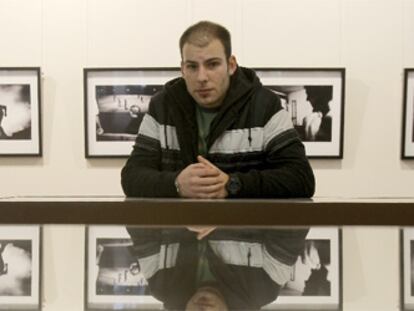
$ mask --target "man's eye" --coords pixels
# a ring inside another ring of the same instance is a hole
[[[198,67],[197,66],[193,64],[189,64],[185,67],[190,70],[194,70]]]
[[[208,63],[208,67],[210,68],[214,68],[218,66],[220,63],[218,62],[210,62],[212,63]]]

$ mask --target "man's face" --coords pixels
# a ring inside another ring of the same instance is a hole
[[[191,297],[186,306],[185,311],[228,311],[228,308],[225,302],[220,293],[217,289],[210,287],[203,287],[198,289],[196,293]]]
[[[227,60],[225,54],[223,44],[217,39],[213,39],[206,46],[202,47],[197,46],[190,43],[185,43],[182,50],[182,58],[181,69],[183,77],[186,83],[187,89],[190,94],[199,105],[206,108],[215,108],[221,105],[229,87],[230,81],[230,77],[235,71],[237,67],[236,61],[233,55]]]

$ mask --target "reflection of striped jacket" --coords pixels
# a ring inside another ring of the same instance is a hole
[[[293,128],[289,115],[281,106],[279,98],[271,91],[263,87],[254,72],[248,69],[239,67],[232,77],[228,93],[217,115],[211,125],[207,141],[208,159],[225,172],[231,174],[237,174],[242,183],[241,197],[311,197],[314,192],[314,179],[312,171],[305,155],[304,148]],[[177,197],[174,181],[179,172],[191,163],[195,163],[198,152],[198,138],[195,111],[195,102],[187,91],[183,78],[178,78],[167,83],[164,89],[152,98],[149,109],[142,122],[133,151],[122,172],[122,184],[124,191],[128,196],[148,197]]]
[[[219,289],[231,309],[244,310],[254,310],[273,301],[277,298],[280,287],[292,276],[292,267],[303,247],[308,229],[289,229],[263,230],[245,229],[241,230],[229,229],[217,229],[204,239],[207,243],[207,255],[210,269],[216,280],[215,286]],[[186,303],[196,290],[196,275],[198,259],[198,242],[195,238],[195,234],[185,229],[146,229],[129,227],[127,229],[131,236],[133,243],[131,250],[134,257],[138,259],[141,271],[148,281],[152,295],[163,302],[168,309],[183,309]]]

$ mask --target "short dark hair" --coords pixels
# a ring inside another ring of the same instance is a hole
[[[207,45],[214,39],[218,39],[222,44],[224,48],[226,59],[230,58],[231,54],[231,36],[229,31],[224,27],[218,24],[208,21],[201,21],[186,29],[180,38],[179,43],[181,57],[182,57],[183,47],[185,43],[189,43],[193,44],[197,46],[203,47]]]

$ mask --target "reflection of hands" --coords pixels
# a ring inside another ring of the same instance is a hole
[[[186,228],[189,229],[187,230],[198,233],[197,235],[197,239],[200,240],[207,236],[209,234],[216,229],[216,227],[212,227],[206,226],[208,227],[200,226],[191,226]]]
[[[176,180],[178,184],[181,196],[189,198],[225,198],[228,194],[225,188],[225,186],[229,178],[230,177],[202,156],[198,156],[197,158],[199,162],[188,166],[178,175]]]

